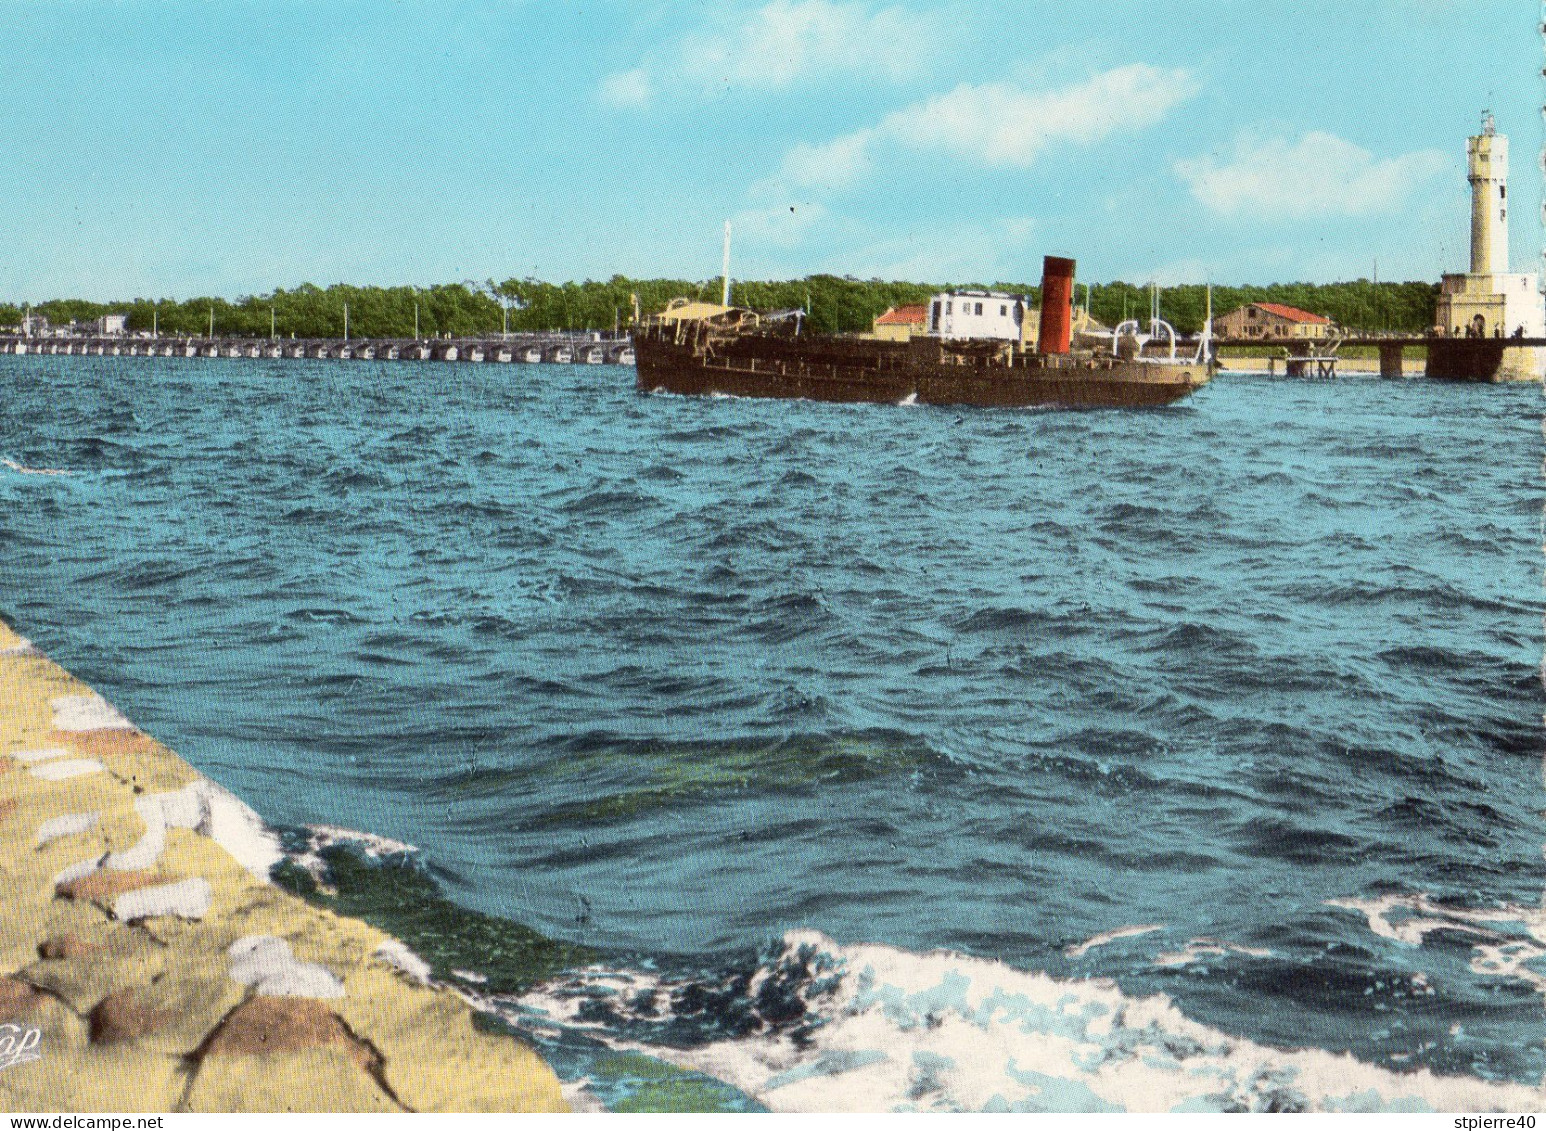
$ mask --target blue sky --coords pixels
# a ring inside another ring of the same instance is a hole
[[[1315,0],[1270,5],[1239,0],[1102,0],[1097,4],[803,0],[470,2],[108,3],[1,1],[0,300],[253,294],[301,282],[422,283],[535,275],[549,280],[718,273],[722,220],[735,220],[735,275],[770,279],[820,272],[938,281],[1034,280],[1044,253],[1073,255],[1085,280],[1260,282],[1368,277],[1430,279],[1465,266],[1468,229],[1463,140],[1489,105],[1512,142],[1512,257],[1515,269],[1533,269],[1540,250],[1541,41],[1536,0]]]

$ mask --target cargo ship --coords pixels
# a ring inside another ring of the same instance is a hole
[[[1216,368],[1206,331],[1191,359],[1178,355],[1173,331],[1166,352],[1152,350],[1153,336],[1138,334],[1136,323],[1126,323],[1105,337],[1082,335],[1078,349],[1072,342],[1074,260],[1049,255],[1044,262],[1041,311],[1034,345],[1022,332],[1011,336],[1005,328],[1024,327],[1033,313],[1022,297],[973,292],[963,297],[940,296],[930,306],[928,332],[905,340],[801,333],[803,311],[769,315],[733,306],[680,302],[637,326],[632,333],[640,392],[810,399],[816,401],[999,407],[1158,407],[1179,401],[1207,382]]]

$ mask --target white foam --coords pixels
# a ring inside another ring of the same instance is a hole
[[[212,903],[212,888],[208,881],[199,876],[179,882],[137,889],[120,895],[113,904],[113,916],[124,922],[164,916],[174,916],[186,919],[202,919],[208,912]]]
[[[63,731],[82,731],[104,729],[134,729],[133,724],[102,697],[95,694],[57,697],[51,701],[54,716],[54,728]]]
[[[371,857],[415,853],[419,850],[413,845],[374,834],[362,832],[338,826],[324,825],[307,825],[307,830],[310,835],[310,847],[314,852],[341,843],[352,843]]]
[[[1160,953],[1153,960],[1153,965],[1160,967],[1178,967],[1211,958],[1220,958],[1232,954],[1260,958],[1273,957],[1273,951],[1242,946],[1209,938],[1191,939],[1180,951]]]
[[[1164,929],[1164,924],[1147,924],[1141,925],[1125,926],[1097,934],[1083,942],[1066,948],[1064,952],[1068,958],[1079,958],[1090,950],[1124,938],[1135,937]]]
[[[99,820],[99,812],[91,812],[66,814],[46,820],[39,825],[36,836],[36,845],[40,848],[53,841],[64,837],[76,835],[89,831],[97,825]]]
[[[287,941],[271,935],[254,935],[241,937],[227,949],[231,960],[230,977],[239,983],[251,986],[255,993],[270,996],[288,996],[318,998],[337,998],[345,995],[343,983],[330,971],[318,964],[303,962],[295,958]]]
[[[1412,947],[1422,946],[1428,934],[1442,930],[1475,936],[1469,968],[1479,976],[1511,978],[1523,982],[1546,998],[1546,978],[1529,966],[1546,955],[1546,909],[1506,904],[1491,908],[1471,908],[1439,903],[1426,894],[1392,895],[1370,900],[1349,899],[1327,900],[1328,905],[1363,913],[1373,934]]]
[[[726,1081],[775,1111],[1210,1111],[1283,1107],[1325,1111],[1410,1110],[1542,1110],[1546,1096],[1535,1088],[1468,1077],[1439,1077],[1424,1069],[1403,1074],[1321,1050],[1277,1049],[1232,1036],[1189,1019],[1165,996],[1130,997],[1108,980],[1069,980],[1011,968],[1000,962],[942,952],[919,954],[881,945],[841,946],[813,931],[786,934],[785,953],[831,975],[817,978],[804,1000],[819,1023],[803,1028],[801,1042],[781,1034],[757,1034],[686,1050],[624,1042],[581,1015],[587,986],[638,989],[647,976],[596,970],[575,993],[548,986],[520,999],[520,1005],[608,1041]]]
[[[328,867],[321,854],[324,849],[344,843],[353,845],[372,858],[416,853],[418,849],[412,845],[385,837],[337,826],[325,825],[307,825],[308,846],[306,851],[293,857],[293,861],[308,872],[319,886],[327,890]]]
[[[101,772],[106,768],[101,762],[95,759],[64,759],[43,762],[30,768],[30,773],[36,778],[51,781],[61,781],[90,774]]]
[[[1376,899],[1362,900],[1352,898],[1328,900],[1326,905],[1357,911],[1365,916],[1371,929],[1376,935],[1412,946],[1421,945],[1426,934],[1441,929],[1485,935],[1494,935],[1493,927],[1506,924],[1517,924],[1525,928],[1533,938],[1546,943],[1546,908],[1503,905],[1491,908],[1470,908],[1438,903],[1426,894],[1390,895]]]
[[[64,469],[42,468],[29,467],[9,458],[0,458],[0,463],[11,470],[23,474],[61,476],[74,474],[72,472]]]
[[[376,950],[373,955],[420,985],[428,985],[432,978],[432,969],[428,963],[400,941],[395,939],[387,939]]]
[[[582,1078],[568,1083],[561,1083],[561,1093],[571,1112],[575,1114],[605,1114],[608,1110],[602,1100],[594,1092],[589,1078]]]

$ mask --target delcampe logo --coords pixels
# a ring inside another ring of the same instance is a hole
[[[37,1051],[41,1041],[41,1030],[37,1028],[23,1028],[11,1023],[0,1024],[0,1070],[40,1059],[42,1054]]]

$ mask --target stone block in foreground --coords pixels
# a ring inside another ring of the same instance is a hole
[[[566,1111],[557,1078],[541,1057],[515,1039],[474,1028],[472,1008],[449,990],[422,983],[394,940],[368,925],[313,906],[267,882],[268,869],[278,858],[278,843],[243,804],[137,728],[100,698],[0,622],[0,1111]],[[35,1031],[36,1046],[8,1065],[5,1053]]]

